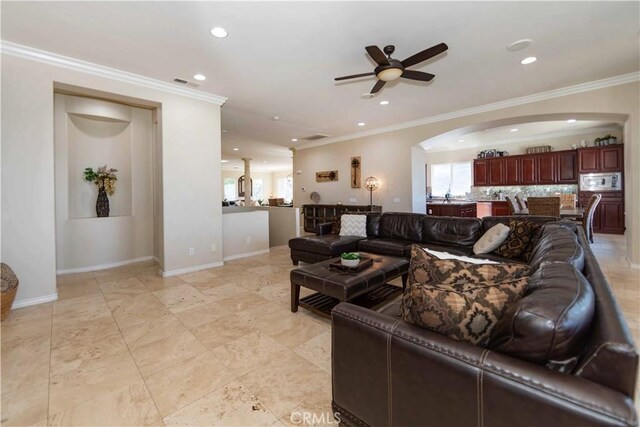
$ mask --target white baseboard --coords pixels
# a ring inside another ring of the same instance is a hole
[[[223,262],[214,262],[216,263],[205,264],[173,270],[167,271],[159,270],[160,275],[163,277],[170,277],[194,272],[223,266]]]
[[[640,264],[638,264],[632,263],[627,257],[627,262],[629,266],[631,269],[640,270]]]
[[[121,261],[112,263],[104,264],[82,267],[67,269],[60,269],[55,272],[59,275],[63,274],[78,273],[96,271],[119,267],[131,264],[147,261],[156,259],[152,256],[147,256]]]
[[[34,298],[19,300],[14,301],[12,305],[12,309],[16,309],[33,305],[41,304],[57,300],[58,298],[58,293],[56,293]]]
[[[263,250],[255,251],[246,253],[228,256],[223,258],[223,261],[230,261],[259,255],[266,254],[270,253],[270,249],[265,249]]]

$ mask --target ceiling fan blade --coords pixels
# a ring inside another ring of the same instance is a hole
[[[381,80],[377,80],[379,81],[375,84],[370,93],[373,94],[374,94],[380,91],[386,83],[386,81]]]
[[[401,77],[414,80],[424,81],[428,81],[432,80],[435,76],[435,75],[429,73],[417,71],[409,70],[404,70],[401,76]]]
[[[437,55],[446,51],[448,47],[444,42],[424,50],[407,58],[401,62],[404,67],[409,67],[411,66],[427,60]]]
[[[374,72],[370,72],[368,73],[364,73],[353,75],[346,76],[340,77],[334,79],[335,81],[339,81],[343,80],[356,78],[374,75],[376,74]]]
[[[379,65],[385,64],[387,63],[387,59],[384,53],[376,46],[368,46],[365,48],[370,57]]]

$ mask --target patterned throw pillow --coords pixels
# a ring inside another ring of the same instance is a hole
[[[534,247],[536,237],[540,230],[540,225],[534,223],[525,219],[521,220],[509,220],[510,232],[506,240],[493,252],[508,259],[521,259],[528,260]]]
[[[404,308],[402,320],[455,339],[469,342],[476,345],[485,346],[488,342],[493,328],[507,307],[521,297],[528,282],[528,276],[523,278],[507,280],[497,283],[484,282],[453,285],[433,285],[417,283],[411,284],[405,291],[403,299]]]
[[[367,237],[366,223],[367,217],[366,215],[361,215],[343,214],[341,218],[340,236],[350,236]]]
[[[413,245],[407,283],[411,284],[418,283],[432,285],[455,285],[467,283],[496,282],[524,277],[530,275],[530,270],[527,265],[518,263],[477,264],[451,259],[440,259],[428,253],[417,245]]]

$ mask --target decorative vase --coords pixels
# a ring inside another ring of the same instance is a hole
[[[98,197],[96,203],[96,209],[97,217],[109,217],[110,210],[109,201],[106,191],[103,187],[99,187]]]

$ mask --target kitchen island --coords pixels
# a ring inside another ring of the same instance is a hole
[[[428,215],[439,216],[468,217],[477,217],[476,202],[472,201],[454,201],[448,202],[444,200],[433,200],[426,203],[426,211]]]

